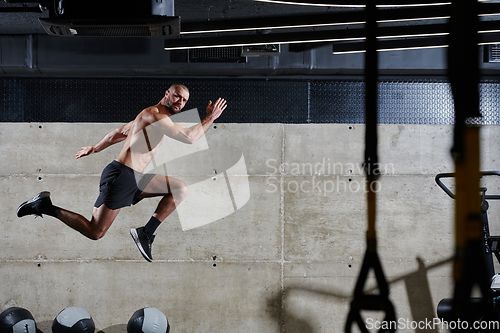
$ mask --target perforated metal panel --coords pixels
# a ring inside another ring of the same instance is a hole
[[[400,81],[380,82],[378,86],[378,123],[393,124],[454,124],[454,109],[453,98],[449,82],[428,80],[426,81]],[[310,122],[317,123],[364,123],[364,82],[349,82],[310,82]],[[483,119],[472,119],[470,123],[493,124],[500,124],[500,84],[495,82],[484,82],[479,85],[479,90],[481,98],[479,107],[483,115]]]
[[[496,83],[482,83],[479,90],[480,98],[480,108],[483,117],[480,122],[483,124],[500,124],[500,84]]]
[[[0,92],[0,122],[126,122],[131,120],[144,108],[159,102],[167,88],[173,83],[183,83],[189,87],[191,94],[185,109],[197,108],[203,118],[209,100],[215,101],[219,96],[228,100],[228,107],[217,122],[236,123],[364,123],[364,83],[359,81],[267,80],[230,79],[222,80],[116,78],[3,78],[1,84],[3,88]],[[427,80],[423,81],[388,81],[379,83],[379,122],[405,124],[450,124],[454,122],[453,100],[449,83],[444,81]],[[500,124],[500,82],[482,82],[479,87],[481,99],[480,106],[484,118],[473,121],[484,124]]]
[[[295,81],[274,81],[252,80],[213,80],[203,81],[185,81],[191,92],[190,100],[186,108],[196,107],[204,111],[210,98],[213,102],[219,97],[225,98],[228,102],[228,108],[217,121],[222,122],[245,123],[306,123],[308,103],[307,92],[307,82]]]
[[[309,91],[310,110],[309,111],[309,122],[316,123],[364,123],[364,107],[365,103],[364,82],[336,81],[338,82],[324,81],[314,81],[310,82]]]
[[[389,124],[389,123],[412,124],[450,124],[454,122],[454,117],[453,102],[450,84],[443,82],[381,82],[379,85],[379,122]]]

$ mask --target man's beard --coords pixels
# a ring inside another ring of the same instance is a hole
[[[173,104],[172,103],[168,103],[165,105],[172,113],[176,113],[181,111],[181,107],[179,106],[178,105],[179,109],[177,110],[175,109]]]

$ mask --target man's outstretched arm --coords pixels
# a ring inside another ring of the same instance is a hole
[[[183,125],[172,122],[169,117],[164,117],[158,122],[161,127],[164,134],[172,138],[185,143],[192,144],[201,138],[225,109],[227,107],[226,100],[219,98],[214,104],[210,101],[207,107],[207,116],[198,124],[188,128],[184,127]]]
[[[133,120],[127,124],[120,127],[114,130],[109,133],[101,140],[95,145],[88,146],[82,147],[76,155],[76,159],[101,151],[112,145],[122,141],[126,139],[131,128],[134,122]]]

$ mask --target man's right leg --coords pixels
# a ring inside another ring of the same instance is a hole
[[[119,213],[120,209],[113,210],[109,208],[104,203],[99,207],[93,207],[92,217],[90,221],[80,214],[63,209],[58,213],[57,218],[73,229],[80,232],[83,235],[93,240],[97,240],[103,237]]]
[[[113,222],[120,210],[119,209],[113,210],[109,208],[104,204],[99,207],[94,207],[91,220],[90,221],[83,216],[79,214],[54,206],[51,201],[49,192],[41,192],[32,199],[25,202],[19,206],[17,213],[18,217],[22,217],[28,215],[33,215],[42,216],[42,214],[49,215],[57,218],[70,227],[87,237],[94,240],[100,239],[107,231]]]

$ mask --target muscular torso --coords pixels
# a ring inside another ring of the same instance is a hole
[[[153,113],[158,112],[157,106],[144,109],[136,118],[133,122],[122,149],[117,159],[117,161],[137,171],[142,172],[152,160],[157,150],[163,139],[164,134],[156,124],[157,120]]]

